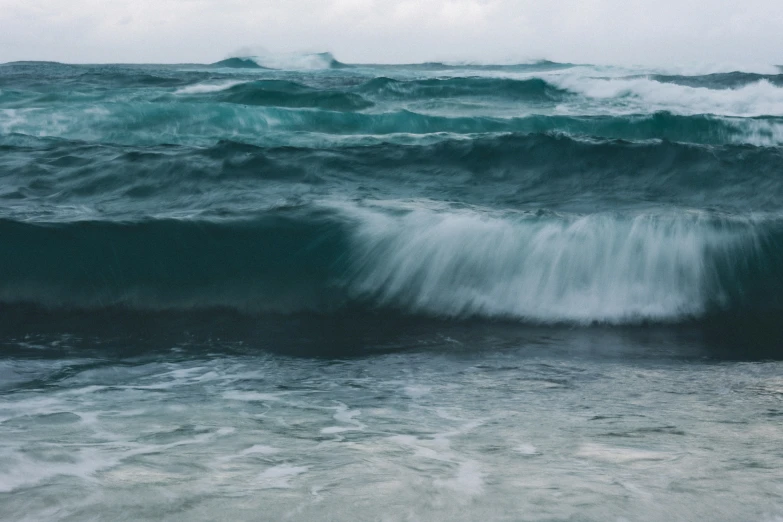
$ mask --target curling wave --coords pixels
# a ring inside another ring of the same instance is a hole
[[[0,246],[0,299],[4,303],[27,303],[66,308],[124,307],[147,310],[225,307],[249,313],[312,311],[327,313],[348,306],[391,309],[430,316],[503,318],[538,323],[628,323],[689,320],[724,311],[778,311],[783,261],[783,230],[779,219],[738,218],[713,213],[680,211],[622,214],[497,213],[412,203],[358,205],[341,202],[305,209],[278,211],[253,220],[223,222],[160,220],[132,223],[78,222],[45,225],[2,221],[0,227],[4,240]]]

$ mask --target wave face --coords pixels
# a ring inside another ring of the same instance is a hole
[[[359,86],[359,91],[376,97],[406,100],[456,98],[494,98],[530,102],[555,102],[564,98],[569,94],[539,78],[534,78],[521,80],[505,78],[472,77],[438,78],[402,81],[390,78],[380,77],[369,81]]]
[[[374,105],[355,93],[310,88],[296,83],[278,80],[268,80],[262,81],[250,82],[232,86],[214,96],[217,102],[222,102],[277,107],[306,107],[342,111],[353,111],[367,108]]]
[[[537,322],[615,323],[682,320],[750,306],[777,307],[783,265],[780,223],[696,213],[597,214],[584,216],[527,213],[493,216],[470,209],[424,209],[420,205],[367,207],[336,201],[316,211],[277,210],[254,220],[222,222],[163,219],[138,223],[84,221],[46,225],[3,221],[0,225],[4,240],[0,255],[4,269],[0,301],[38,303],[46,306],[83,308],[115,306],[151,310],[221,307],[247,312],[333,311],[348,306],[392,309],[435,316],[505,318]]]
[[[0,304],[6,311],[32,307],[60,310],[130,309],[152,312],[223,308],[250,315],[310,312],[327,315],[353,310],[429,317],[501,319],[531,323],[606,324],[675,323],[755,316],[778,317],[783,293],[783,182],[783,83],[779,75],[740,71],[690,75],[545,62],[515,65],[346,65],[325,54],[270,59],[231,58],[215,64],[86,66],[43,62],[0,64]]]

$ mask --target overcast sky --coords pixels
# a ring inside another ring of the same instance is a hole
[[[664,65],[671,64],[724,63],[783,64],[783,0],[309,0],[0,0],[0,62],[19,60],[53,60],[71,62],[209,62],[235,55],[239,49],[263,49],[270,53],[329,51],[344,62],[415,62],[437,60],[503,62],[542,58],[572,62]]]

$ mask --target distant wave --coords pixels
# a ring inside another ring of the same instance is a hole
[[[666,111],[683,115],[708,114],[741,117],[774,116],[783,116],[783,87],[764,79],[750,83],[740,84],[735,88],[727,88],[713,84],[711,88],[699,84],[698,80],[657,81],[661,78],[587,78],[580,76],[562,75],[548,79],[557,87],[598,101],[613,100],[614,104],[604,109],[594,108],[599,114],[604,112],[616,114],[649,111]]]
[[[54,91],[62,95],[65,100],[72,90],[78,91],[110,86],[125,89],[164,88],[180,87],[212,78],[219,75],[194,71],[181,72],[173,68],[160,66],[156,68],[144,69],[131,66],[75,65],[40,62],[20,63],[0,66],[0,87],[4,86],[31,91],[35,93]]]
[[[256,61],[251,58],[235,57],[222,60],[211,64],[214,67],[221,67],[237,69],[264,69]]]
[[[213,97],[215,101],[278,107],[311,107],[329,110],[361,110],[375,105],[367,98],[379,100],[408,100],[468,97],[503,99],[531,102],[539,101],[552,102],[562,98],[568,94],[539,79],[523,80],[484,78],[457,78],[404,81],[381,77],[368,81],[354,88],[332,89],[315,88],[286,80],[265,80],[215,84],[200,84],[183,88],[177,92],[182,94],[227,91]],[[226,88],[211,88],[212,85],[227,85]]]
[[[253,61],[261,66],[272,69],[301,70],[340,69],[349,68],[350,65],[340,62],[330,52],[322,52],[320,53],[292,53],[268,54],[252,57]]]
[[[737,71],[728,73],[714,73],[706,75],[687,76],[681,75],[654,75],[650,77],[657,81],[665,83],[672,83],[692,87],[702,87],[712,89],[734,89],[738,88],[761,81],[766,81],[778,87],[783,87],[783,74],[764,74],[740,72]]]
[[[536,78],[524,80],[518,80],[503,78],[471,77],[461,77],[407,81],[396,80],[390,78],[380,77],[369,81],[358,87],[358,92],[384,98],[413,99],[459,97],[480,97],[503,98],[524,101],[556,101],[563,98],[568,93],[551,85],[544,80]]]
[[[534,60],[534,61],[504,64],[499,64],[475,62],[427,62],[407,64],[388,67],[402,67],[413,70],[430,71],[479,71],[518,72],[527,73],[538,72],[557,71],[577,67],[577,64],[567,63],[561,63],[548,60]],[[384,67],[383,65],[373,64],[364,64],[365,67]]]
[[[626,205],[677,205],[687,208],[713,208],[736,212],[778,212],[783,189],[778,177],[783,168],[783,157],[777,149],[743,146],[704,147],[663,141],[640,143],[612,140],[581,140],[555,134],[501,134],[469,139],[454,139],[423,145],[379,144],[338,148],[260,147],[227,140],[207,147],[163,145],[152,147],[107,145],[15,135],[0,139],[0,171],[5,182],[0,193],[4,216],[18,208],[28,216],[34,212],[61,213],[81,207],[82,202],[123,213],[155,208],[158,215],[166,210],[186,212],[238,208],[244,211],[267,208],[270,201],[304,201],[327,194],[342,194],[362,188],[366,194],[394,194],[399,198],[418,197],[444,198],[479,205],[519,208],[576,207],[593,210],[612,208],[621,200]]]
[[[358,94],[336,90],[316,89],[292,82],[280,80],[262,80],[260,81],[248,82],[233,86],[216,95],[215,99],[219,101],[249,105],[254,105],[280,107],[310,107],[328,110],[347,111],[355,111],[370,107],[374,104],[364,99]]]
[[[15,91],[0,91],[0,101],[6,101],[8,109],[0,109],[0,132],[139,145],[165,143],[195,144],[212,143],[225,137],[256,143],[277,139],[275,133],[319,133],[309,135],[316,143],[345,141],[353,135],[355,142],[394,140],[394,134],[415,135],[428,139],[438,134],[525,133],[558,132],[576,136],[592,136],[632,140],[664,139],[679,142],[709,144],[750,144],[762,146],[778,146],[783,144],[783,117],[734,118],[705,115],[682,116],[663,111],[650,114],[586,115],[534,115],[515,117],[471,116],[445,116],[402,110],[387,112],[353,112],[350,107],[370,107],[370,100],[351,95],[311,92],[289,93],[239,85],[225,89],[219,84],[209,83],[180,88],[207,91],[178,97],[185,101],[200,101],[197,107],[189,103],[152,104],[120,101],[105,105],[71,106],[52,111],[13,107],[30,102]],[[319,106],[331,107],[331,110],[308,110]],[[288,103],[289,107],[269,106]],[[307,142],[307,135],[298,138]]]

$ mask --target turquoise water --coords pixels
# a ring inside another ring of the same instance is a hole
[[[11,520],[346,520],[780,520],[783,515],[783,404],[781,304],[783,273],[783,154],[783,75],[780,70],[718,71],[652,70],[543,62],[515,65],[352,65],[314,54],[283,67],[247,59],[208,65],[77,65],[21,61],[0,66],[0,518]]]

